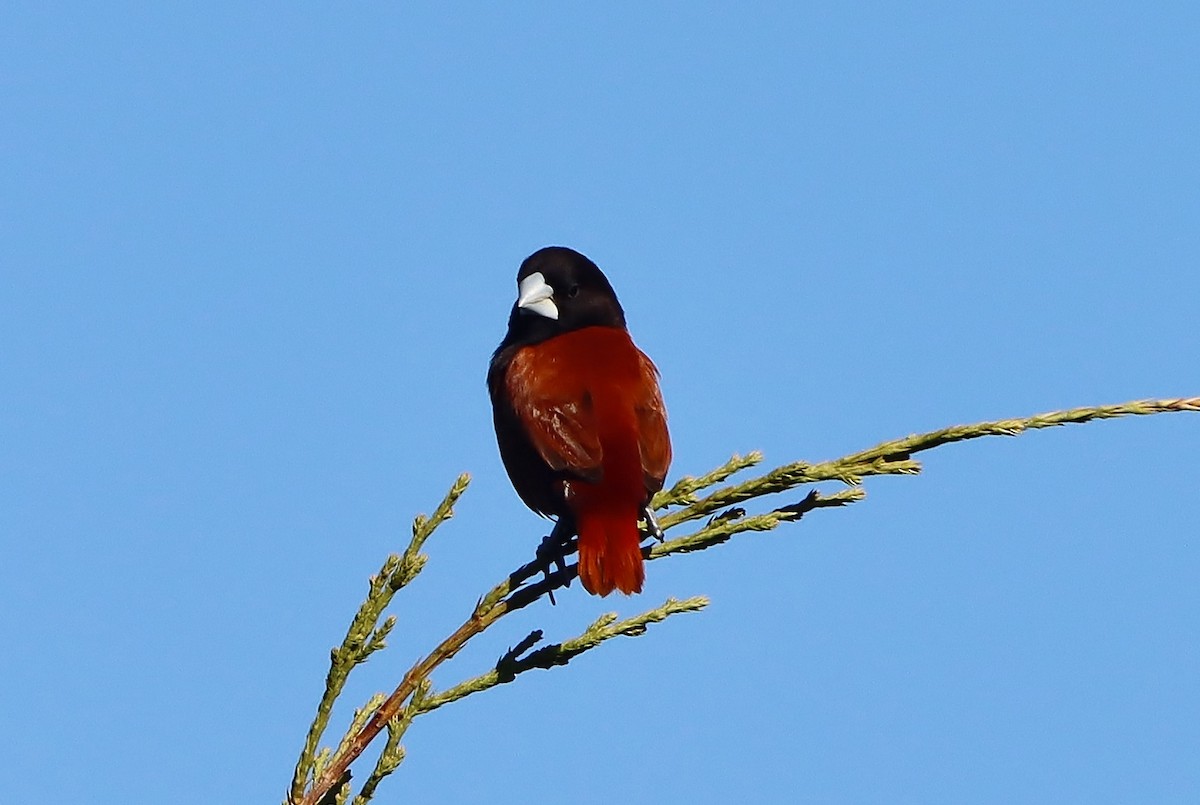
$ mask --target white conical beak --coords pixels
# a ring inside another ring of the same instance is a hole
[[[558,308],[553,300],[554,289],[546,283],[543,275],[539,271],[529,275],[520,281],[517,308],[552,319],[558,320]]]

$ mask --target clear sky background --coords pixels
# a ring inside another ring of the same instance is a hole
[[[0,701],[6,802],[276,803],[281,799],[334,646],[378,565],[463,470],[475,475],[458,517],[434,537],[428,571],[399,598],[393,647],[359,670],[349,701],[392,687],[409,664],[461,621],[480,594],[530,555],[546,527],[515,498],[497,458],[483,376],[514,296],[517,264],[542,244],[570,244],[596,259],[618,288],[636,340],[660,365],[677,453],[671,480],[757,447],[773,462],[830,458],[919,430],[1074,406],[1200,393],[1196,316],[1200,303],[1200,12],[1195,3],[1101,3],[107,4],[7,2],[0,12]],[[673,596],[711,595],[711,607],[417,721],[403,768],[381,790],[379,802],[768,803],[1200,802],[1199,415],[1171,414],[950,446],[928,455],[923,476],[872,480],[866,502],[698,555],[652,563],[642,597],[595,600],[576,588],[503,623],[435,676],[441,688],[481,671],[532,627],[566,639],[605,610],[633,614]]]

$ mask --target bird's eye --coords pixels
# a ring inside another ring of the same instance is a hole
[[[575,298],[578,294],[580,290],[580,286],[577,284],[572,284],[567,290],[566,294],[567,298]]]

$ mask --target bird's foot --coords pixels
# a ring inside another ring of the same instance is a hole
[[[648,536],[652,537],[659,542],[663,542],[666,539],[664,533],[648,504],[642,507],[641,514],[645,521],[645,526],[644,533]]]
[[[552,571],[566,571],[566,553],[571,544],[572,534],[571,529],[560,520],[548,536],[544,537],[536,550],[536,560],[546,581],[549,581]],[[556,603],[553,590],[549,590],[549,598],[553,606]],[[562,586],[570,587],[569,577]]]

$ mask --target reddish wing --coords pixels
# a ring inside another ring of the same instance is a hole
[[[598,480],[603,453],[595,423],[591,397],[585,393],[566,395],[552,373],[533,371],[530,365],[530,350],[521,350],[514,357],[507,374],[507,384],[513,407],[538,453],[548,466],[557,471],[566,471],[588,480]]]
[[[539,456],[554,470],[567,472],[595,483],[601,478],[603,453],[592,398],[587,388],[551,368],[558,362],[543,360],[537,363],[539,371],[533,369],[536,348],[517,351],[510,365],[506,380],[513,407]],[[649,494],[661,489],[672,458],[664,404],[659,386],[657,369],[648,357],[637,350],[639,381],[631,386],[638,392],[633,402],[644,485]]]
[[[665,407],[658,382],[658,372],[652,361],[643,353],[639,352],[642,381],[639,385],[644,394],[635,404],[638,427],[638,437],[645,483],[648,492],[653,493],[662,488],[672,457]]]

